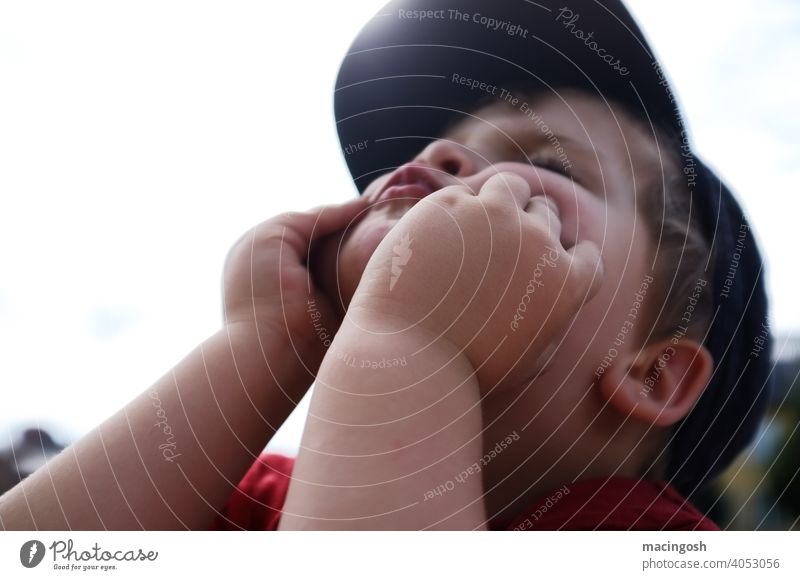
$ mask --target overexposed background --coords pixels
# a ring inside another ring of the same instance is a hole
[[[0,393],[0,445],[15,427],[39,424],[65,441],[77,438],[150,385],[221,324],[220,277],[226,251],[245,229],[277,213],[345,200],[356,194],[339,151],[332,111],[332,91],[339,62],[360,26],[384,4],[380,0],[315,1],[291,3],[140,0],[136,2],[0,0]],[[800,150],[795,141],[800,131],[800,84],[795,82],[796,63],[800,58],[800,6],[793,0],[741,0],[734,10],[723,0],[657,2],[628,0],[676,85],[700,153],[733,185],[753,221],[768,259],[774,328],[781,334],[800,330],[794,222],[800,210],[795,184],[800,183]],[[302,427],[302,406],[271,445],[284,452],[295,450]]]

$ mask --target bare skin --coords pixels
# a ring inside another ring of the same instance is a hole
[[[114,415],[0,498],[0,522],[6,530],[155,529],[207,529],[241,478],[310,385],[326,350],[309,318],[308,303],[312,300],[323,324],[333,333],[339,325],[328,298],[312,284],[304,264],[310,244],[320,237],[344,229],[365,207],[364,200],[355,200],[341,206],[330,206],[292,215],[279,215],[245,234],[229,253],[224,272],[224,325],[156,383]]]
[[[437,191],[409,211],[374,252],[351,303],[345,323],[321,366],[280,529],[482,529],[487,524],[480,477],[470,478],[434,499],[425,495],[482,457],[480,404],[482,394],[540,372],[542,352],[573,312],[598,289],[602,274],[597,247],[588,241],[567,249],[561,247],[557,212],[542,196],[531,197],[529,184],[514,174],[501,174],[488,180],[476,197],[467,187],[454,186]],[[393,248],[409,237],[420,250],[405,266],[400,279],[390,290]],[[373,369],[353,368],[345,360],[379,360],[396,356],[410,359],[407,366]],[[535,277],[529,315],[518,324],[511,325],[520,296],[525,295],[531,276]],[[508,323],[487,331],[487,323],[498,318]],[[529,266],[543,260],[538,277]],[[439,251],[424,251],[436,245]]]
[[[660,341],[648,341],[647,311],[660,308],[651,269],[656,248],[640,214],[636,192],[646,176],[658,175],[663,155],[645,130],[620,111],[583,94],[568,91],[532,102],[529,108],[545,122],[544,128],[518,109],[499,105],[486,107],[420,152],[411,164],[428,169],[441,186],[462,185],[475,192],[496,172],[510,171],[526,180],[533,195],[546,196],[559,208],[560,242],[567,248],[580,241],[591,241],[601,249],[606,277],[594,298],[560,329],[546,373],[533,380],[519,375],[516,383],[490,391],[482,400],[484,454],[514,432],[520,438],[483,468],[486,514],[500,526],[540,497],[576,479],[616,476],[642,477],[663,448],[668,428],[686,414],[707,383],[713,364],[707,350],[688,335],[673,345]],[[327,269],[322,282],[345,308],[354,296],[371,256],[384,238],[420,203],[414,198],[377,202],[363,219],[324,248],[321,262]],[[669,370],[653,389],[644,385],[658,359],[671,345],[679,354],[668,361]],[[363,194],[374,200],[397,171],[377,179]],[[646,281],[651,280],[638,318],[627,317]],[[612,363],[598,379],[597,368],[612,346],[616,349]],[[621,346],[614,343],[623,326],[628,333]],[[414,256],[439,247],[435,241],[430,250],[417,244]],[[503,326],[508,321],[500,315],[488,323]]]

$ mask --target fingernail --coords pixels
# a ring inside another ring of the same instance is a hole
[[[545,201],[551,209],[556,215],[560,215],[560,211],[559,207],[555,201],[550,197],[545,195]]]
[[[556,216],[560,216],[560,211],[558,206],[552,198],[545,195],[537,195],[531,199],[535,201],[537,200],[543,202],[550,208],[552,212],[556,214]]]

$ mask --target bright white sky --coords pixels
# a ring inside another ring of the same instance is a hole
[[[355,194],[338,149],[332,113],[332,89],[340,60],[361,24],[382,5],[382,1],[232,2],[141,0],[137,2],[0,0],[0,381],[4,387],[0,418],[0,444],[9,428],[39,423],[65,438],[78,437],[146,388],[220,325],[220,274],[227,248],[251,225],[278,213],[347,199]],[[800,308],[794,294],[800,283],[794,245],[785,243],[800,209],[793,185],[799,182],[800,86],[795,80],[800,53],[800,7],[792,0],[741,0],[733,11],[724,0],[654,2],[629,0],[677,87],[699,149],[733,185],[754,222],[769,261],[774,324],[778,331],[800,330]],[[285,451],[295,446],[302,426],[301,411],[274,444]]]

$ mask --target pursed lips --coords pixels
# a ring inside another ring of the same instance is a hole
[[[423,163],[417,162],[410,162],[396,169],[373,197],[371,205],[378,204],[378,207],[391,200],[405,200],[413,203],[426,197],[432,193],[452,184],[441,172]],[[561,242],[571,247],[576,241],[575,236],[570,236],[562,228],[561,237]]]
[[[380,189],[374,199],[375,202],[386,201],[396,199],[408,199],[419,200],[444,187],[445,185],[434,169],[417,163],[408,163],[398,168]]]

